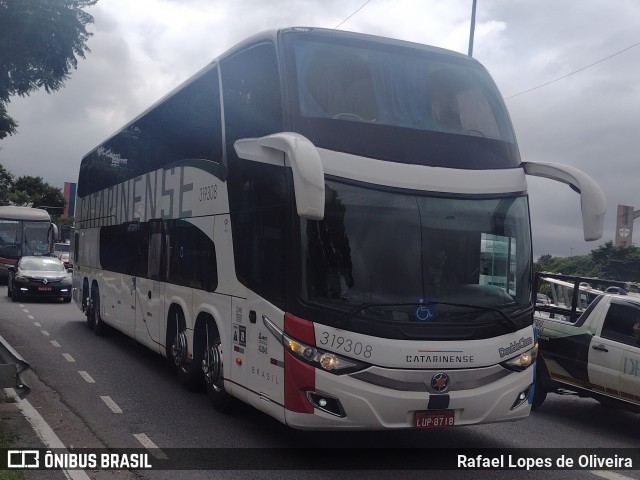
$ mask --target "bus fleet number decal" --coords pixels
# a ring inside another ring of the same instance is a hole
[[[209,185],[199,188],[200,193],[199,200],[200,202],[213,200],[217,199],[217,184],[212,184],[214,185]]]
[[[352,339],[326,332],[322,332],[319,342],[321,345],[328,346],[337,350],[341,350],[348,354],[354,354],[358,356],[362,356],[365,358],[370,358],[372,354],[372,346],[358,341],[353,341]]]

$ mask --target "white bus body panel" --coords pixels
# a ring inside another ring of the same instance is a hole
[[[525,174],[523,168],[488,170],[468,170],[399,163],[372,159],[354,155],[322,149],[318,149],[326,175],[331,175],[350,179],[367,183],[427,192],[438,192],[456,194],[501,194],[517,192],[525,192],[527,188]]]

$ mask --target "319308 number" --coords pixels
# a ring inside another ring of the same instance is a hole
[[[213,200],[217,199],[217,185],[213,184],[214,185],[209,185],[199,188],[200,193],[199,200],[200,202]]]
[[[341,350],[348,354],[352,354],[366,358],[370,358],[372,354],[372,346],[368,344],[364,344],[359,341],[354,341],[350,338],[337,335],[326,332],[322,332],[319,342],[321,345],[330,347],[337,350]]]

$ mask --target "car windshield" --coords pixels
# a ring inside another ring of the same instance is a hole
[[[65,271],[63,264],[59,260],[51,258],[23,258],[20,262],[19,266],[21,270],[40,271],[48,271],[61,272]]]
[[[373,321],[396,322],[414,322],[442,320],[448,315],[456,319],[471,322],[480,317],[492,317],[492,321],[503,321],[501,313],[530,308],[530,240],[526,197],[462,199],[412,195],[401,192],[379,191],[328,181],[326,185],[325,218],[321,221],[302,220],[301,234],[302,254],[303,300],[347,313],[354,312]],[[478,309],[484,310],[488,314],[478,315]]]

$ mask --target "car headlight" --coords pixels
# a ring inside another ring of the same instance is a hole
[[[517,371],[522,371],[526,369],[533,364],[537,357],[538,349],[538,344],[536,343],[533,348],[527,351],[522,353],[517,356],[506,361],[501,363],[500,365],[510,370]]]
[[[29,278],[19,275],[18,275],[14,277],[14,282],[17,283],[25,283],[29,282]]]

